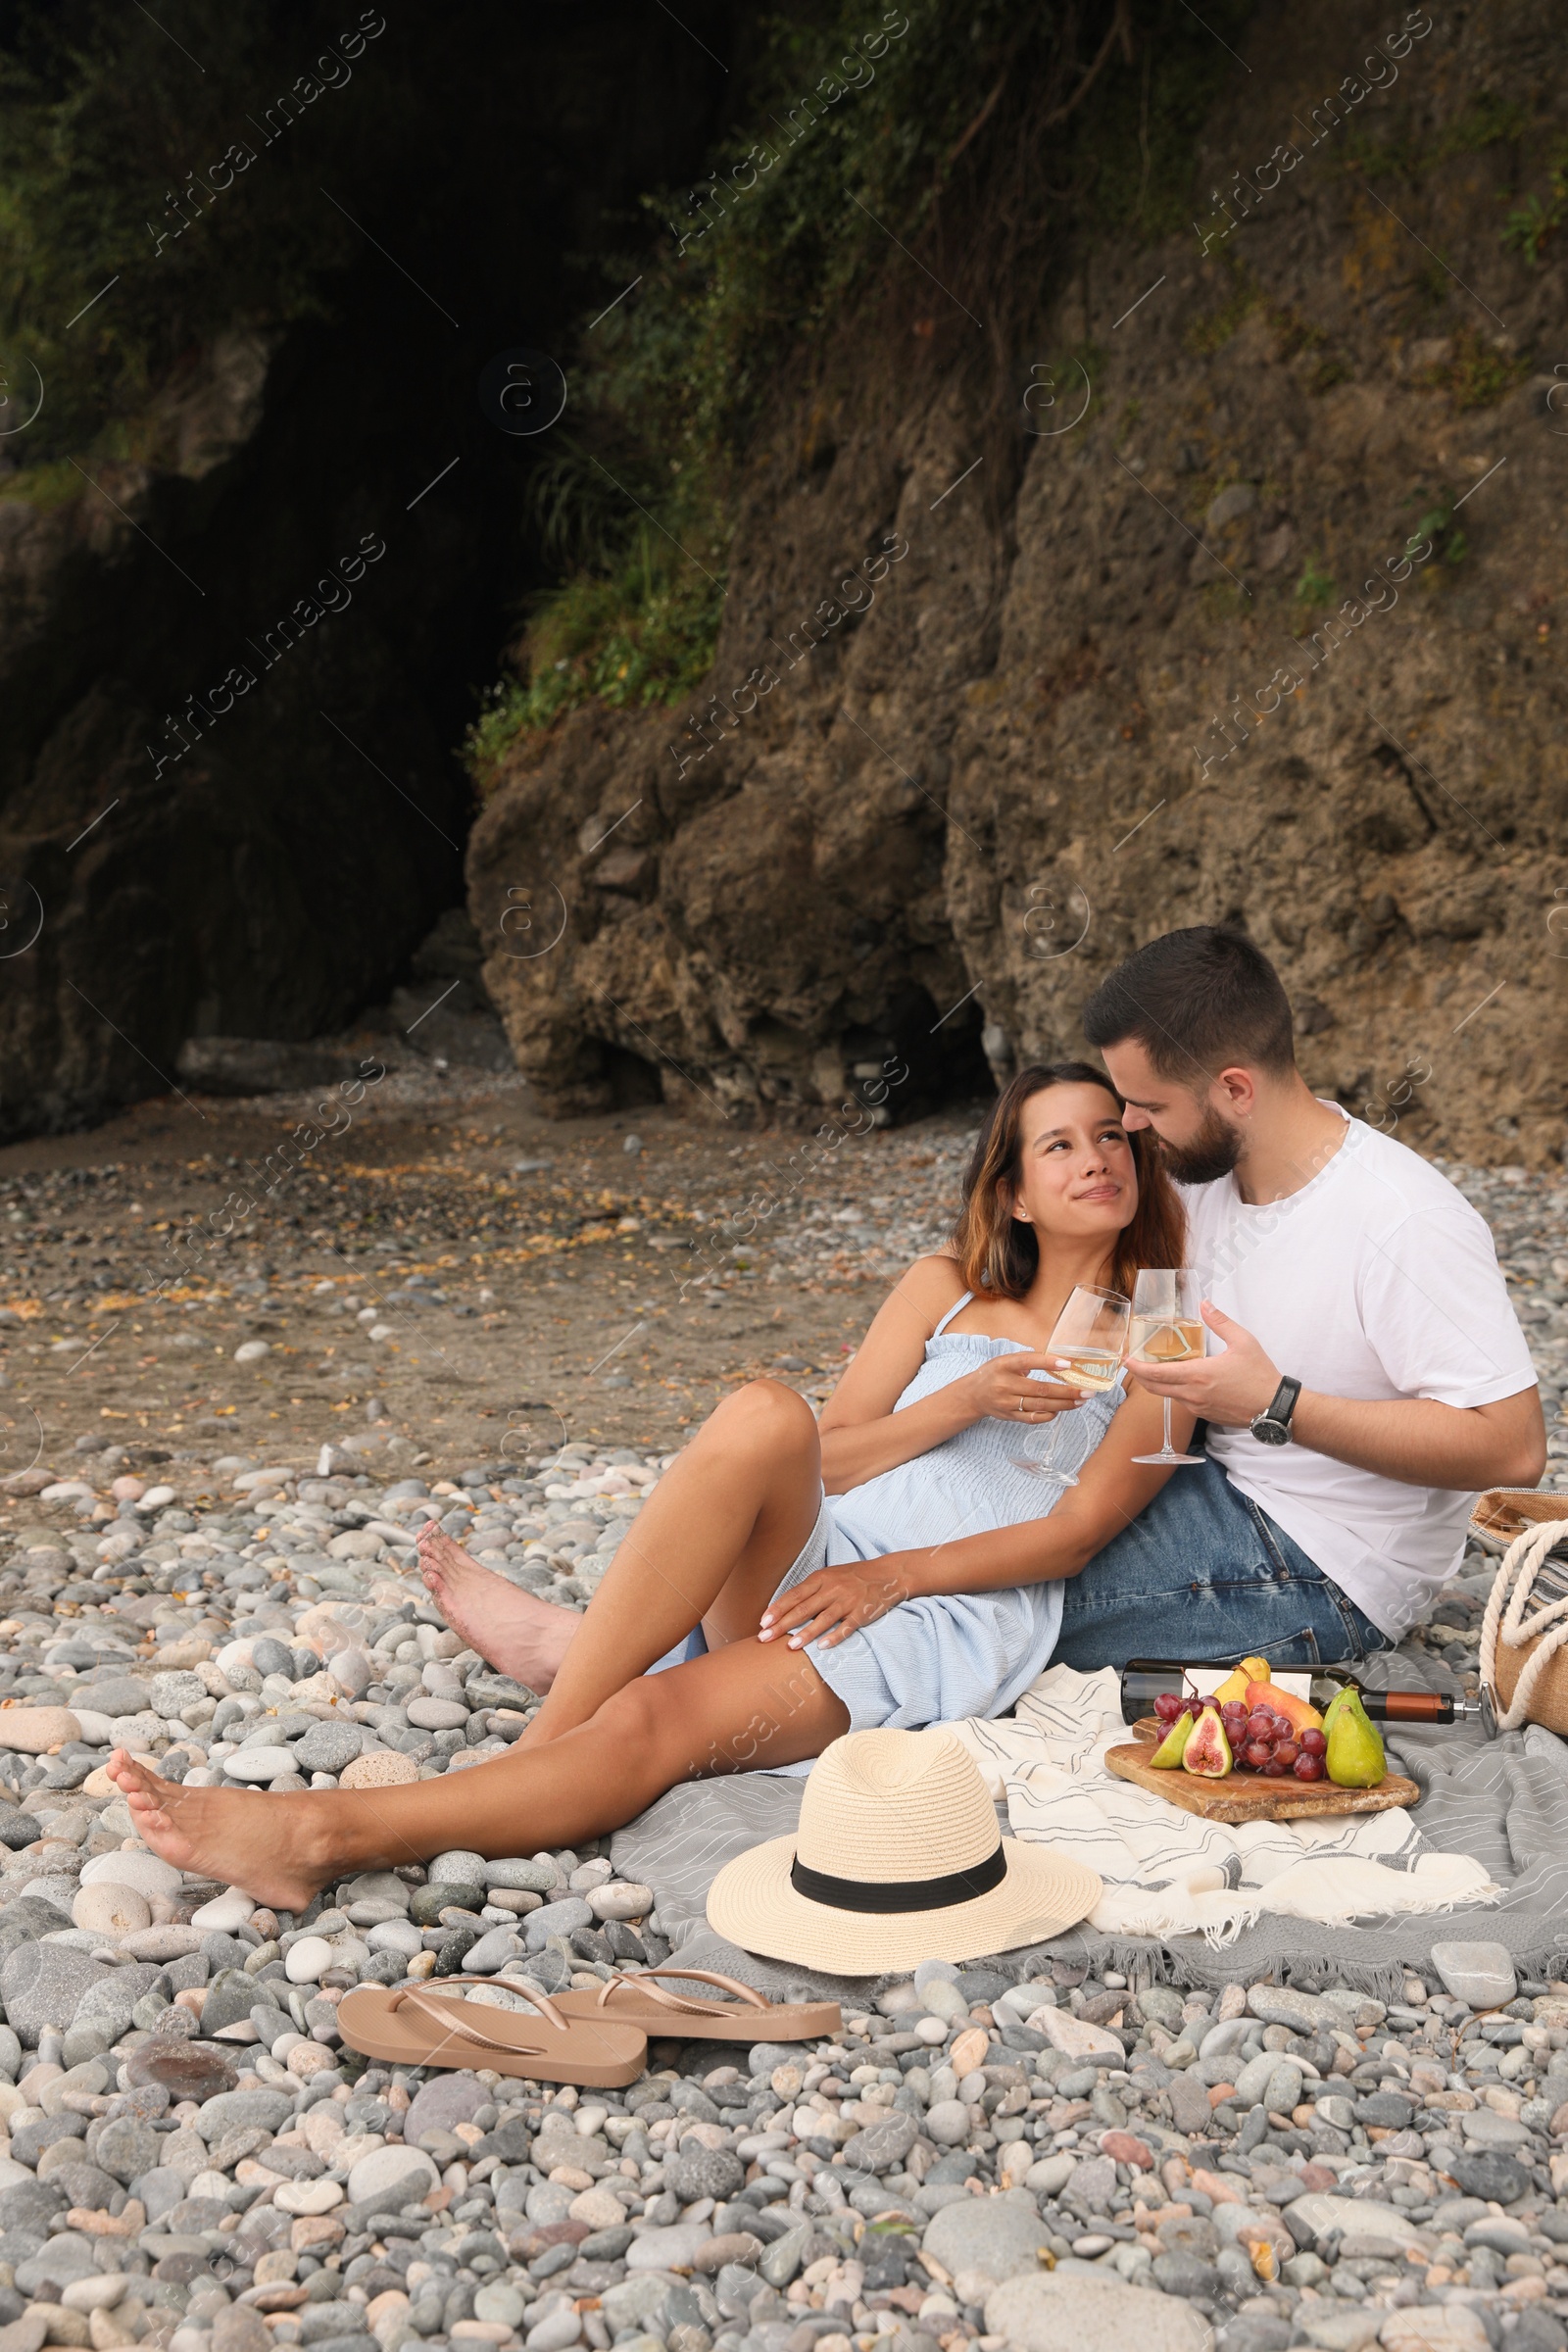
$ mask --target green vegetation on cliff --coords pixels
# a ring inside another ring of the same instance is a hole
[[[771,25],[710,177],[644,201],[653,242],[627,248],[606,284],[636,286],[584,332],[573,381],[578,456],[536,476],[536,513],[558,522],[579,492],[586,519],[564,584],[536,599],[513,679],[498,687],[467,747],[482,791],[511,744],[580,703],[678,703],[703,679],[717,633],[738,473],[752,434],[783,381],[808,381],[824,345],[854,317],[892,345],[913,328],[928,341],[984,318],[976,364],[992,369],[1042,309],[1070,228],[1152,241],[1182,222],[1195,137],[1230,61],[1178,0],[1092,6],[1066,37],[1060,13],[1041,0],[907,0],[894,7],[845,0],[827,17]],[[1221,35],[1236,36],[1251,0],[1219,0],[1206,14]],[[604,478],[628,485],[616,514],[606,514]]]
[[[0,360],[9,401],[25,403],[38,374],[45,388],[42,411],[22,436],[0,438],[0,455],[32,468],[94,447],[139,456],[136,425],[149,397],[220,333],[241,324],[271,330],[321,312],[324,286],[361,245],[350,222],[322,198],[321,183],[351,186],[361,198],[416,121],[416,92],[382,41],[388,22],[376,6],[342,8],[313,29],[317,10],[287,10],[276,0],[233,0],[197,16],[183,47],[184,16],[165,30],[145,13],[101,0],[17,0],[0,15]]]

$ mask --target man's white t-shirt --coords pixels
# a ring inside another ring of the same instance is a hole
[[[1231,1177],[1181,1189],[1189,1219],[1188,1256],[1207,1298],[1255,1337],[1276,1366],[1313,1391],[1348,1399],[1425,1398],[1463,1408],[1494,1402],[1538,1384],[1529,1349],[1507,1295],[1488,1225],[1453,1186],[1414,1152],[1358,1120],[1347,1120],[1347,1139],[1316,1176],[1276,1203],[1250,1205]],[[1407,1485],[1337,1461],[1300,1445],[1263,1446],[1246,1429],[1209,1426],[1207,1447],[1240,1493],[1255,1501],[1387,1636],[1398,1639],[1462,1555],[1471,1494]]]

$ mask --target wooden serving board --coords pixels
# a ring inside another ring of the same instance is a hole
[[[1351,1815],[1412,1805],[1419,1799],[1419,1786],[1403,1776],[1388,1772],[1378,1786],[1364,1788],[1342,1788],[1331,1784],[1269,1780],[1250,1773],[1234,1773],[1219,1779],[1205,1779],[1181,1769],[1156,1769],[1152,1764],[1154,1742],[1143,1740],[1106,1750],[1104,1761],[1111,1774],[1160,1796],[1187,1812],[1224,1824],[1235,1825],[1257,1820],[1286,1820]]]

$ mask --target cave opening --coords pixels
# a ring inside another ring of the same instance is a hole
[[[80,1127],[169,1084],[188,1040],[305,1041],[329,1038],[400,995],[408,1033],[428,982],[475,993],[474,970],[433,974],[421,948],[454,936],[476,800],[466,745],[531,599],[561,576],[526,498],[545,444],[524,409],[559,377],[570,410],[574,338],[620,258],[644,237],[643,191],[698,172],[720,121],[737,29],[725,0],[697,0],[689,29],[624,0],[524,14],[482,0],[432,61],[428,26],[368,11],[330,70],[301,75],[299,14],[270,0],[205,24],[199,86],[178,45],[89,1],[20,0],[0,20],[13,152],[55,136],[69,174],[0,165],[0,180],[28,211],[32,285],[0,303],[0,377],[21,383],[35,354],[49,394],[30,428],[0,440],[0,877],[7,905],[38,915],[30,951],[3,959],[8,1013],[0,1043],[0,1136]],[[82,208],[94,188],[104,196],[103,263],[73,343]],[[208,170],[225,137],[250,165]]]
[[[886,1107],[893,1125],[907,1124],[943,1108],[983,1104],[996,1095],[995,1079],[982,1046],[984,1019],[974,997],[945,1016],[927,990],[913,983],[895,994],[878,1020],[849,1031],[843,1039],[844,1059],[857,1098]]]

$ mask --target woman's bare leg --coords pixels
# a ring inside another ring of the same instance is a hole
[[[817,1423],[804,1399],[782,1384],[760,1379],[726,1398],[663,1478],[623,1540],[585,1617],[519,1592],[435,1532],[420,1538],[421,1569],[444,1614],[481,1654],[549,1697],[526,1737],[530,1745],[586,1720],[599,1704],[703,1623],[711,1648],[756,1633],[765,1604],[808,1538],[821,1500]]]
[[[804,1655],[767,1647],[754,1639],[655,1677],[638,1677],[607,1698],[588,1721],[553,1740],[522,1747],[456,1775],[383,1788],[265,1796],[246,1790],[189,1788],[163,1780],[117,1748],[108,1770],[127,1799],[135,1831],[153,1850],[178,1867],[234,1884],[272,1906],[298,1912],[316,1891],[350,1871],[425,1859],[456,1844],[493,1858],[571,1845],[619,1826],[682,1780],[810,1758],[849,1728],[849,1714]]]

